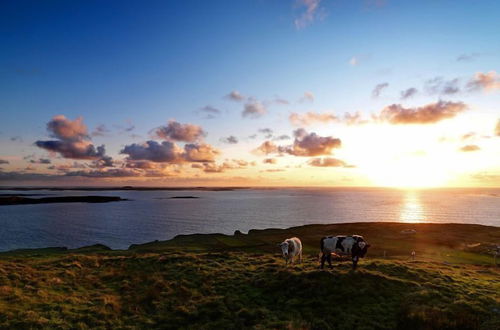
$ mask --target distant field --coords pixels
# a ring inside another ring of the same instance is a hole
[[[314,225],[293,228],[252,231],[248,234],[224,235],[196,235],[180,236],[172,240],[132,246],[128,251],[114,251],[100,245],[76,250],[57,248],[17,251],[0,254],[0,328],[64,328],[68,329],[129,328],[149,328],[232,329],[236,328],[325,329],[500,329],[500,267],[494,265],[493,250],[500,241],[500,228],[475,225],[374,223]],[[356,271],[352,271],[349,262],[335,262],[333,270],[318,270],[319,237],[328,234],[355,234],[362,234],[372,246]],[[303,264],[285,268],[275,244],[290,236],[298,236],[304,241],[306,257]],[[416,234],[401,234],[405,229],[416,229]],[[411,260],[410,251],[416,251],[416,261]]]

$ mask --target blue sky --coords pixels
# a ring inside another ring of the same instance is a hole
[[[330,112],[341,115],[345,112],[375,113],[389,104],[400,103],[408,107],[416,107],[437,101],[441,96],[423,94],[424,82],[437,76],[446,79],[460,78],[465,82],[479,72],[486,73],[500,68],[499,1],[336,1],[330,0],[284,1],[3,1],[0,5],[0,104],[3,116],[0,126],[0,156],[11,160],[9,170],[18,171],[24,166],[17,161],[30,153],[45,158],[44,150],[33,146],[33,142],[47,138],[46,124],[57,114],[73,120],[81,115],[90,132],[103,123],[111,131],[105,137],[93,137],[94,144],[105,144],[108,155],[119,158],[123,146],[150,140],[150,131],[171,119],[202,126],[207,134],[205,141],[223,150],[230,147],[219,141],[221,137],[233,135],[244,141],[260,128],[272,127],[276,134],[293,134],[288,118],[291,112]],[[494,91],[486,93],[448,95],[446,99],[474,104],[484,116],[499,117],[499,94]],[[235,89],[246,96],[264,103],[268,113],[256,119],[242,118],[243,102],[233,102],[223,97]],[[216,119],[205,119],[199,110],[210,105],[222,111]],[[417,95],[401,102],[400,92],[412,87],[419,89]],[[374,86],[385,82],[389,84],[377,99],[371,96]],[[326,125],[315,129],[318,134],[335,135],[335,127]],[[314,94],[314,101],[299,102],[306,91]],[[308,9],[312,11],[311,19],[297,25],[296,21],[305,18]],[[133,137],[122,132],[119,127],[133,127]],[[289,101],[287,105],[272,103],[277,97]],[[252,142],[240,147],[250,154]],[[234,153],[243,158],[244,152],[239,150]],[[19,136],[23,142],[10,140]]]

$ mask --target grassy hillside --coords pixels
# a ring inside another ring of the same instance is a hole
[[[82,329],[111,328],[179,328],[202,329],[210,328],[353,329],[500,329],[500,271],[493,263],[491,248],[500,241],[500,228],[468,225],[417,225],[360,223],[340,225],[317,225],[278,230],[251,231],[248,235],[198,235],[180,236],[173,240],[133,246],[128,251],[112,251],[103,246],[95,246],[77,250],[51,249],[16,251],[0,255],[0,328],[78,328]],[[349,262],[336,262],[333,270],[318,270],[317,247],[322,234],[361,233],[373,246],[356,271],[352,271]],[[276,243],[289,236],[300,236],[305,243],[306,256],[304,263],[287,269],[278,254]],[[401,230],[410,228],[417,230],[415,235],[401,234]],[[417,253],[416,261],[410,260],[408,253],[414,249]]]

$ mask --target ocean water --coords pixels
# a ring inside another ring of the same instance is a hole
[[[0,189],[0,193],[46,194],[52,196],[98,195],[126,197],[129,201],[96,204],[76,203],[0,206],[0,251],[24,248],[36,248],[54,246],[64,246],[73,248],[100,243],[115,249],[126,249],[130,244],[169,239],[179,234],[204,233],[219,233],[232,234],[236,229],[246,233],[249,229],[283,228],[307,224],[385,221],[408,222],[467,223],[500,226],[500,189],[442,189],[409,191],[392,189],[358,188],[335,188],[323,189],[304,188],[300,189],[246,189],[230,191],[30,191],[14,192]],[[190,195],[200,197],[196,199],[170,199],[170,197]]]

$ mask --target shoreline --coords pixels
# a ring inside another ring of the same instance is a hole
[[[410,250],[415,249],[425,251],[423,255],[432,254],[431,249],[451,251],[481,256],[482,261],[488,256],[493,256],[493,250],[500,248],[500,227],[477,224],[447,223],[413,223],[391,222],[355,222],[335,224],[311,224],[286,228],[251,229],[246,234],[236,230],[232,235],[217,233],[209,233],[181,234],[167,240],[158,240],[142,243],[132,244],[126,249],[113,249],[103,244],[98,243],[75,248],[57,246],[36,248],[24,248],[0,251],[0,256],[13,256],[46,254],[101,253],[123,254],[183,250],[203,252],[214,251],[247,251],[263,253],[276,253],[275,244],[288,237],[297,236],[303,241],[305,254],[317,254],[317,246],[320,238],[327,235],[345,235],[358,234],[363,236],[373,247],[368,255],[375,256],[382,256],[388,253],[392,256],[408,256]],[[464,256],[449,256],[464,260]]]

